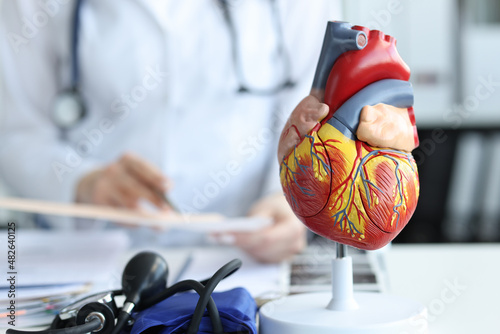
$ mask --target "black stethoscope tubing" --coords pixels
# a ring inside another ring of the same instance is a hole
[[[134,311],[141,311],[150,307],[178,293],[194,290],[200,296],[188,328],[186,334],[197,334],[205,309],[207,309],[212,323],[213,334],[223,334],[224,332],[221,319],[216,305],[212,297],[212,293],[221,280],[231,275],[241,267],[242,263],[240,259],[234,259],[223,266],[209,279],[202,281],[198,281],[189,279],[177,283],[169,287],[146,300],[140,302]],[[6,330],[6,334],[81,334],[91,332],[100,326],[101,322],[94,319],[84,324],[72,327],[58,328],[60,324],[59,316],[57,315],[49,329],[35,332],[11,329]],[[112,333],[119,332],[126,324],[117,322]],[[123,290],[113,290],[113,295],[117,296],[122,294]]]
[[[78,49],[79,45],[80,13],[83,0],[76,0],[73,16],[70,39],[71,40],[70,53],[70,69],[71,73],[70,87],[61,91],[57,94],[54,102],[52,106],[52,111],[51,116],[54,123],[59,127],[62,132],[62,136],[66,137],[66,132],[80,122],[87,114],[85,104],[79,90],[80,77],[79,68]]]
[[[76,0],[73,21],[72,34],[71,38],[72,42],[71,49],[71,87],[76,90],[78,89],[79,79],[80,79],[79,66],[78,50],[79,42],[80,20],[80,16],[81,8],[83,0]]]

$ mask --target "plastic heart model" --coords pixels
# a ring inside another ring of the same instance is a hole
[[[280,175],[282,185],[287,201],[301,221],[314,232],[332,240],[366,250],[378,249],[393,240],[409,221],[416,207],[419,191],[417,166],[411,153],[389,148],[374,147],[356,138],[362,108],[382,103],[407,110],[413,131],[415,146],[418,142],[413,111],[413,91],[409,81],[410,71],[397,52],[394,38],[377,31],[357,26],[352,27],[346,22],[329,22],[312,89],[320,96],[329,107],[329,114],[308,132],[293,149],[281,158]]]

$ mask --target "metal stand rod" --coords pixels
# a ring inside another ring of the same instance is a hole
[[[337,243],[336,248],[336,258],[345,258],[347,255],[347,246],[345,244]]]

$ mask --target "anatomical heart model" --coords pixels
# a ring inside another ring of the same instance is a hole
[[[279,146],[280,174],[282,186],[288,202],[299,219],[312,231],[329,239],[365,250],[371,250],[381,248],[395,238],[408,222],[416,208],[419,192],[418,170],[410,150],[418,145],[413,108],[413,91],[409,81],[410,71],[397,52],[395,39],[379,31],[372,30],[342,22],[329,22],[311,93],[293,112],[282,133]]]

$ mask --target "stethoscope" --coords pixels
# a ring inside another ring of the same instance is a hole
[[[184,280],[167,287],[168,266],[166,262],[159,254],[146,251],[137,254],[128,262],[124,269],[122,277],[122,289],[102,292],[88,296],[62,309],[51,324],[50,328],[39,331],[30,331],[7,329],[6,334],[83,334],[87,333],[112,334],[118,334],[133,323],[133,312],[139,312],[177,294],[193,290],[200,296],[186,333],[191,334],[197,333],[206,309],[215,334],[223,334],[224,332],[218,309],[212,297],[212,293],[221,280],[231,275],[241,267],[242,263],[238,258],[227,263],[214,273],[212,277],[204,281]],[[126,296],[122,307],[118,308],[114,298],[121,295]]]
[[[71,45],[70,52],[71,80],[70,87],[58,93],[53,104],[51,116],[53,121],[59,128],[64,136],[66,132],[75,126],[86,116],[87,112],[84,100],[79,90],[80,79],[78,53],[79,43],[80,21],[80,16],[83,0],[76,0],[73,17],[73,23],[71,31]],[[284,90],[294,87],[296,83],[291,79],[291,66],[289,54],[286,49],[284,43],[284,39],[278,7],[275,0],[269,0],[271,5],[274,25],[278,38],[277,52],[282,61],[285,78],[279,83],[274,86],[268,87],[254,87],[249,85],[244,75],[243,66],[238,46],[239,42],[234,22],[232,18],[229,4],[229,0],[217,0],[222,10],[223,17],[228,29],[231,40],[231,49],[233,66],[237,76],[238,84],[237,93],[242,94],[271,95],[276,94]]]
[[[83,0],[76,0],[73,18],[73,25],[71,31],[71,43],[70,54],[71,78],[70,87],[65,89],[58,93],[53,104],[52,114],[51,114],[53,122],[62,130],[63,134],[81,121],[86,115],[86,107],[79,90],[79,83],[80,79],[78,55],[80,19],[80,11]]]

